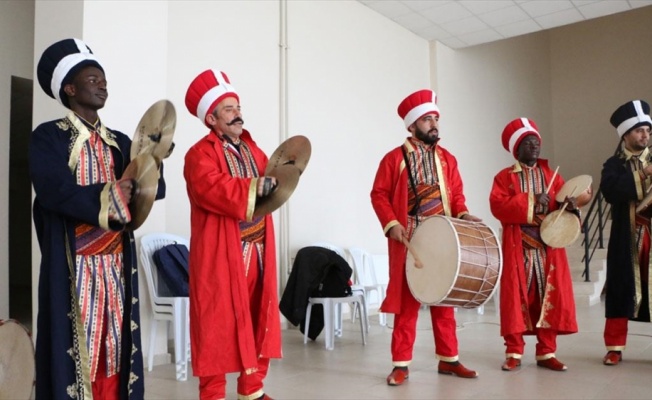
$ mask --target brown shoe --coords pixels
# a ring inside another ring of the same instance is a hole
[[[404,369],[400,368],[394,368],[387,378],[387,384],[391,386],[398,386],[404,383],[409,377],[409,372],[407,368]]]
[[[551,357],[551,358],[543,360],[538,360],[537,363],[538,366],[546,368],[555,371],[566,371],[567,367],[557,359],[555,357]]]
[[[608,352],[603,359],[603,363],[604,365],[613,366],[618,365],[621,360],[622,362],[622,353],[619,351],[608,351]]]
[[[438,373],[442,374],[455,375],[459,377],[466,378],[476,378],[478,375],[476,371],[470,370],[463,366],[459,361],[454,363],[448,362],[440,361],[438,367]]]
[[[504,371],[511,371],[521,367],[521,360],[513,357],[508,357],[503,364],[501,368]]]

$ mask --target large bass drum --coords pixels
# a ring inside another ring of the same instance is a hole
[[[475,308],[483,305],[490,299],[499,283],[502,269],[502,253],[495,232],[488,226],[481,222],[473,222],[441,216],[432,216],[419,225],[410,242],[411,247],[421,264],[421,268],[415,267],[415,259],[411,252],[407,255],[406,266],[407,283],[413,296],[423,304],[429,305],[452,306],[467,308]]]
[[[31,337],[27,330],[17,322],[13,320],[0,320],[0,399],[30,399],[34,385],[35,371],[34,349]]]

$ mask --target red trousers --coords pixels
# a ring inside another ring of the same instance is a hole
[[[628,330],[628,318],[607,318],[605,323],[604,336],[604,340],[607,351],[621,351],[625,349]]]
[[[260,397],[264,394],[263,387],[263,383],[268,371],[270,360],[269,358],[259,358],[256,372],[248,374],[241,370],[237,382],[238,399],[242,400],[252,400]],[[253,332],[257,331],[256,323],[258,319],[253,317],[259,313],[262,293],[262,277],[260,274],[258,261],[259,259],[258,254],[255,249],[251,253],[251,258],[248,263],[247,280],[250,302],[250,312],[252,316]],[[226,386],[227,382],[225,373],[216,375],[199,377],[200,400],[207,400],[226,399]]]
[[[625,349],[628,330],[628,317],[622,317],[620,318],[607,318],[605,322],[604,337],[605,346],[608,351],[621,351]],[[649,276],[648,275],[649,255],[651,243],[650,233],[646,227],[643,231],[640,241],[640,246],[638,255],[640,272],[641,285],[644,287],[648,285]],[[637,225],[642,222],[637,215]],[[647,221],[643,220],[643,224],[647,227]],[[644,297],[643,302],[648,301]]]
[[[523,336],[526,334],[536,335],[537,339],[536,350],[535,354],[537,360],[544,360],[555,356],[557,332],[554,330],[543,328],[537,328],[536,325],[531,332],[516,333],[505,335],[504,337],[506,349],[506,357],[511,357],[520,359],[524,353],[525,343]],[[531,323],[535,325],[539,319],[542,311],[540,296],[537,289],[537,285],[534,279],[528,293],[528,304],[529,302],[528,312]]]
[[[416,328],[419,309],[421,305],[412,295],[407,284],[407,279],[403,279],[403,285],[400,315],[395,313],[391,347],[393,366],[408,366],[412,359],[413,348],[416,337]],[[458,360],[458,345],[456,333],[456,323],[454,315],[454,309],[450,307],[431,306],[430,311],[434,338],[436,357],[441,360],[453,362]]]

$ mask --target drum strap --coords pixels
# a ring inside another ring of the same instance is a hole
[[[415,181],[410,168],[410,165],[405,147],[406,146],[401,146],[402,153],[410,182],[410,184],[415,196],[415,201],[414,205],[411,210],[410,209],[407,215],[416,216],[420,206],[421,199],[418,193],[416,186]],[[418,218],[417,220],[417,226],[418,224]]]

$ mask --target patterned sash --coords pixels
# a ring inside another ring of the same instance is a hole
[[[542,222],[545,217],[545,214],[534,214],[534,224],[530,225],[525,224],[521,225],[521,238],[523,243],[523,247],[529,249],[541,249],[545,248],[545,243],[542,241],[540,233],[540,227]]]
[[[101,346],[104,345],[106,350],[106,366],[107,376],[111,376],[119,372],[124,304],[123,248],[121,232],[110,231],[80,221],[75,227],[76,255],[76,268],[75,273],[76,291],[81,313],[81,317],[86,335],[90,366],[90,379],[94,382],[98,367]],[[104,142],[97,132],[98,128],[89,128],[94,130],[90,132],[90,136],[79,148],[78,162],[75,171],[77,183],[83,186],[100,183],[115,182],[114,163],[110,146]],[[102,333],[106,331],[106,341],[102,343]]]
[[[542,240],[540,234],[540,226],[548,211],[548,206],[544,206],[540,204],[536,204],[534,208],[534,216],[532,224],[521,224],[521,236],[523,243],[523,247],[529,249],[544,249],[545,245]],[[521,170],[518,174],[521,192],[526,193],[540,194],[544,192],[546,187],[545,177],[541,169],[538,165],[531,167],[521,164]]]
[[[256,217],[251,222],[243,221],[239,221],[243,253],[243,257],[245,264],[245,274],[249,271],[251,256],[253,251],[257,251],[259,254],[257,266],[261,277],[263,268],[262,257],[260,255],[264,253],[265,225],[265,221],[264,217]],[[236,145],[227,138],[223,140],[223,149],[230,172],[233,177],[258,177],[259,174],[255,160],[248,145],[242,140]]]
[[[538,292],[538,296],[530,296],[533,298],[538,298],[540,302],[544,297],[546,253],[545,249],[545,245],[540,236],[540,226],[548,211],[548,207],[537,203],[534,207],[534,216],[532,224],[524,224],[520,225],[526,281],[529,293],[534,290]],[[541,168],[538,164],[532,167],[521,164],[521,170],[518,174],[521,192],[526,193],[540,194],[544,192],[546,187],[545,176]]]
[[[411,238],[418,225],[426,219],[434,215],[444,215],[444,210],[441,193],[441,189],[435,163],[434,146],[428,146],[418,141],[411,141],[414,147],[414,151],[410,152],[407,158],[409,165],[407,165],[407,173],[411,175],[415,188],[409,187],[408,192],[408,210],[416,210],[415,215],[408,215],[408,224],[407,229],[408,237]]]

